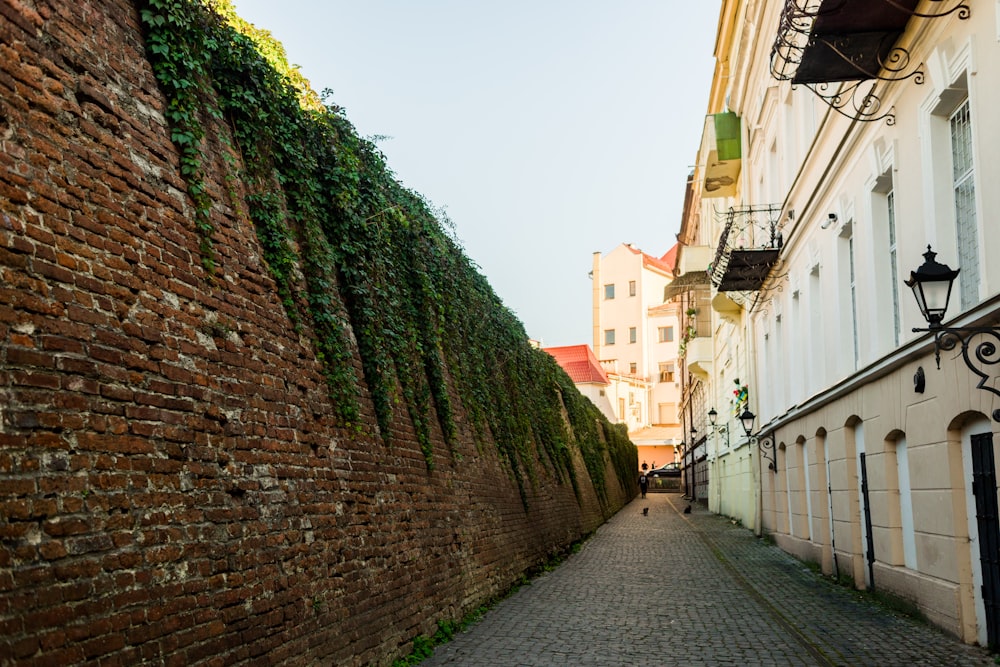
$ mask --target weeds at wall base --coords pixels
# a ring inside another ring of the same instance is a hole
[[[432,637],[420,635],[413,639],[413,649],[409,656],[394,661],[391,667],[411,667],[432,656],[435,648],[452,640],[454,636],[477,623],[492,609],[526,585],[530,585],[532,580],[543,574],[553,571],[571,555],[579,552],[592,535],[591,533],[574,542],[564,549],[551,555],[544,561],[530,568],[520,575],[507,591],[488,600],[458,621],[445,620],[437,622],[438,630]]]

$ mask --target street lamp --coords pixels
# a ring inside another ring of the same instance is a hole
[[[769,469],[776,473],[776,462],[774,441],[772,437],[768,436],[761,438],[752,434],[754,423],[756,416],[746,406],[739,418],[745,433],[751,445],[755,445],[759,448],[762,459],[767,460]]]
[[[980,379],[976,387],[1000,397],[1000,390],[985,384],[990,376],[973,364],[969,348],[974,336],[987,336],[987,340],[980,340],[974,349],[975,358],[980,364],[989,365],[999,364],[998,343],[1000,339],[1000,327],[946,327],[942,325],[949,303],[954,281],[961,269],[953,269],[935,260],[936,255],[928,244],[928,250],[923,255],[926,262],[915,271],[911,271],[910,279],[904,282],[913,292],[922,316],[928,322],[928,328],[913,328],[913,332],[934,332],[935,358],[939,370],[941,350],[950,351],[960,344],[965,365]],[[995,409],[992,414],[994,421],[1000,421],[1000,409]]]
[[[727,448],[728,448],[730,443],[728,429],[728,424],[717,425],[717,420],[718,414],[714,407],[708,412],[709,422],[713,434],[724,434]]]
[[[928,250],[923,255],[926,262],[915,271],[911,271],[910,279],[904,282],[911,289],[917,301],[920,311],[932,330],[940,328],[949,304],[953,283],[961,269],[952,270],[946,265],[940,263],[935,260],[936,255],[928,244]]]

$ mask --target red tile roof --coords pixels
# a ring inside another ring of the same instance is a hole
[[[668,250],[659,260],[670,267],[672,272],[676,269],[677,257],[679,247],[679,243],[675,243],[673,247]]]
[[[589,345],[576,345],[572,346],[550,347],[542,349],[553,356],[557,362],[568,374],[575,384],[610,384],[607,376]]]
[[[641,255],[644,267],[658,271],[672,278],[674,271],[674,267],[676,260],[676,245],[661,258],[654,257],[642,251],[638,248],[630,244],[625,244],[628,249],[635,254]]]

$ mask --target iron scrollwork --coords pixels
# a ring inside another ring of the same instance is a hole
[[[907,73],[911,66],[911,53],[896,42],[901,32],[889,31],[878,41],[868,42],[877,38],[858,28],[850,32],[841,31],[836,34],[821,34],[814,29],[828,17],[852,11],[847,0],[786,0],[779,22],[777,35],[771,51],[770,67],[773,78],[804,85],[838,113],[857,121],[870,122],[885,119],[888,125],[896,123],[893,108],[886,109],[875,84],[879,82],[892,82],[911,79],[917,84],[924,83],[925,73],[919,67]],[[812,79],[802,80],[798,77],[806,52],[817,48],[823,53],[829,53],[842,64],[833,68],[838,73],[829,80]],[[926,19],[940,18],[955,14],[963,21],[972,15],[967,0],[932,0],[942,10],[923,14],[905,6],[897,0],[879,0],[905,15]],[[949,9],[943,4],[950,2],[956,3]]]
[[[971,10],[964,0],[951,9],[937,13],[922,13],[911,10],[905,7],[895,0],[881,0],[885,3],[901,11],[920,18],[939,18],[958,12],[958,19],[965,20],[971,16]],[[946,3],[951,0],[930,0],[931,2],[940,3]]]
[[[913,328],[914,332],[934,332],[935,358],[939,371],[941,351],[951,351],[960,345],[962,358],[967,368],[979,378],[976,388],[986,391],[1000,398],[1000,390],[987,384],[990,376],[982,371],[980,367],[1000,364],[1000,329],[992,327],[966,327],[958,328],[937,327],[929,329]],[[992,413],[993,420],[1000,422],[1000,409],[995,409]],[[975,345],[972,344],[977,337],[981,337]],[[978,364],[973,362],[973,355]]]
[[[881,99],[876,93],[876,83],[867,80],[850,82],[842,86],[839,82],[835,83],[803,84],[831,108],[838,113],[848,118],[865,122],[871,122],[885,119],[887,125],[895,125],[895,117],[893,109],[883,110],[883,103]]]
[[[762,459],[768,461],[768,469],[776,473],[777,471],[776,463],[775,442],[773,436],[767,435],[762,437],[754,436],[749,436],[750,444],[758,447]]]

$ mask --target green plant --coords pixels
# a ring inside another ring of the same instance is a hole
[[[203,265],[210,272],[214,271],[214,256],[211,237],[214,230],[210,217],[211,200],[207,194],[201,158],[202,142],[206,136],[201,119],[208,110],[199,94],[206,83],[208,52],[200,47],[204,36],[200,20],[202,16],[198,7],[185,0],[150,0],[141,13],[141,19],[148,28],[148,51],[153,70],[168,100],[165,114],[171,125],[171,139],[179,149],[181,173],[185,180],[194,208],[195,225],[200,237],[200,247]]]
[[[422,197],[398,183],[373,141],[360,137],[328,92],[318,96],[286,58],[282,45],[238,17],[228,0],[142,0],[140,6],[150,60],[167,102],[167,116],[191,199],[204,263],[209,273],[215,270],[211,208],[201,153],[211,147],[232,152],[226,163],[239,166],[245,201],[238,201],[240,189],[228,173],[224,187],[236,211],[245,211],[254,226],[271,281],[292,327],[311,336],[339,422],[355,431],[364,428],[359,400],[362,381],[370,397],[378,434],[391,447],[395,422],[403,413],[411,424],[429,469],[434,466],[436,433],[457,459],[456,409],[460,406],[479,445],[494,445],[527,504],[528,490],[543,465],[560,481],[568,480],[579,495],[570,448],[578,446],[601,499],[606,500],[605,459],[610,457],[621,485],[631,483],[636,449],[578,391],[550,356],[530,346],[523,326],[498,297]],[[231,324],[207,324],[210,335],[228,335]]]

